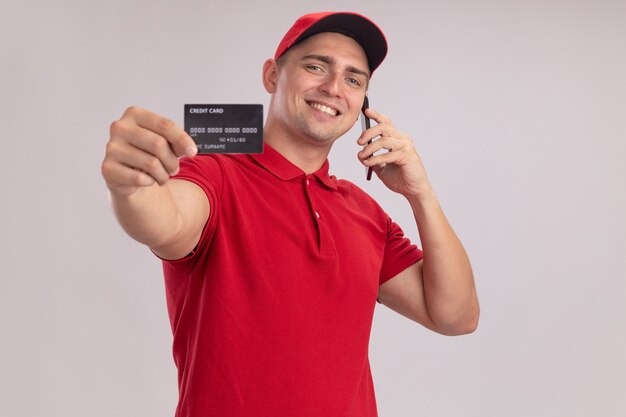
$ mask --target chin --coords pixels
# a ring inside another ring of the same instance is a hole
[[[308,134],[307,136],[313,141],[320,144],[331,144],[340,137],[342,136],[332,132],[328,132],[320,133],[319,132],[316,134]]]

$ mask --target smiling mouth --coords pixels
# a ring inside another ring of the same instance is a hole
[[[330,107],[314,102],[309,102],[308,104],[313,108],[320,111],[332,116],[336,116],[340,114],[338,111]]]

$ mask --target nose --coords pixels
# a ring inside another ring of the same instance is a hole
[[[324,81],[319,85],[319,90],[325,93],[329,96],[334,97],[340,96],[341,92],[341,85],[340,87],[341,78],[339,74],[329,73],[324,79]]]

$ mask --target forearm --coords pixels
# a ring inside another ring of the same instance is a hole
[[[118,221],[127,234],[136,240],[152,248],[159,247],[174,239],[177,232],[181,227],[181,216],[168,184],[162,186],[155,184],[151,186],[140,188],[130,195],[126,195],[110,190],[110,197],[114,212]]]
[[[432,322],[444,333],[454,334],[472,332],[478,323],[479,308],[471,266],[465,250],[445,216],[434,193],[430,191],[419,197],[407,197],[412,208],[419,232],[424,254],[423,263],[423,286],[425,302]]]

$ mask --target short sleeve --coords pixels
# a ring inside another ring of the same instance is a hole
[[[423,258],[423,252],[415,245],[411,243],[409,239],[405,237],[403,230],[394,222],[389,218],[387,224],[387,240],[385,245],[383,261],[381,269],[379,284],[381,285]]]

